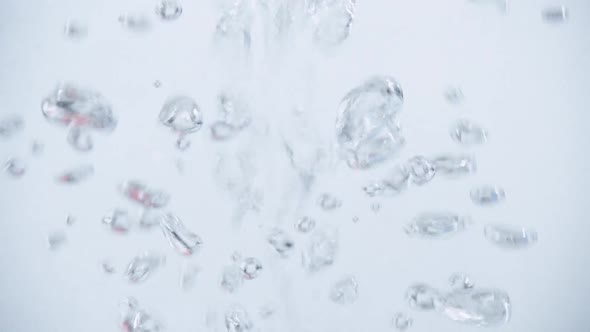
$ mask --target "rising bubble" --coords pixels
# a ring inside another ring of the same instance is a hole
[[[316,224],[316,222],[313,218],[305,216],[303,216],[296,221],[295,225],[295,229],[300,232],[303,233],[307,233],[311,231],[315,228]]]
[[[8,138],[12,136],[21,131],[24,126],[24,121],[22,117],[18,115],[9,115],[0,119],[0,136],[4,138]]]
[[[173,0],[163,0],[158,3],[155,9],[156,14],[162,19],[168,21],[174,20],[178,19],[181,15],[183,10],[179,3]]]
[[[408,160],[407,164],[409,169],[410,169],[411,179],[414,184],[421,185],[430,182],[436,173],[436,169],[433,163],[428,159],[422,156],[417,156]]]
[[[411,236],[417,236],[425,238],[438,238],[448,236],[464,230],[466,226],[467,219],[456,214],[444,212],[442,213],[423,213],[417,216],[410,224],[406,225],[405,230],[406,233]]]
[[[250,280],[256,278],[260,273],[262,269],[262,265],[260,261],[256,258],[252,257],[247,257],[242,261],[240,265],[243,275],[244,279]]]
[[[331,194],[327,193],[323,193],[325,194],[320,195],[318,199],[318,204],[323,210],[327,211],[334,210],[338,208],[342,205],[342,201],[336,197]]]
[[[178,217],[170,213],[162,216],[160,220],[160,225],[163,232],[171,247],[177,250],[180,254],[187,255],[191,255],[197,251],[201,247],[203,243],[200,237],[196,234],[187,229]]]
[[[287,257],[292,251],[294,247],[294,242],[288,234],[283,231],[278,229],[273,229],[267,239],[268,243],[272,246],[273,249],[283,257]]]
[[[159,117],[160,122],[164,125],[179,133],[184,133],[184,134],[198,131],[202,127],[203,121],[203,117],[201,109],[192,98],[184,96],[176,96],[168,99],[164,104],[160,112]]]
[[[477,187],[473,188],[470,192],[470,197],[472,201],[476,204],[481,205],[491,205],[496,204],[504,200],[506,195],[504,190],[500,187],[487,185]]]
[[[454,141],[463,145],[477,145],[482,144],[486,142],[488,137],[487,131],[478,125],[469,120],[461,119],[452,125],[450,129],[450,136]]]
[[[84,180],[90,177],[94,172],[94,167],[91,165],[83,165],[76,168],[68,170],[63,173],[57,177],[57,181],[61,183],[68,184],[75,184]]]
[[[247,311],[243,307],[238,305],[233,305],[225,314],[224,320],[227,332],[243,332],[250,331],[254,326],[253,322],[250,317]]]
[[[4,171],[5,172],[11,176],[17,178],[21,177],[25,174],[26,170],[26,166],[25,161],[19,158],[14,157],[9,159],[5,162],[3,169]]]
[[[109,227],[113,231],[119,233],[124,233],[128,232],[131,227],[132,223],[131,219],[126,210],[118,209],[114,209],[110,214],[102,218],[102,223]]]
[[[508,249],[518,249],[528,247],[536,243],[538,239],[538,235],[536,231],[532,229],[519,227],[499,225],[487,225],[484,229],[484,236],[492,243],[500,247]]]
[[[333,264],[338,250],[338,232],[334,229],[329,229],[325,230],[317,230],[313,233],[311,235],[303,252],[302,259],[303,267],[310,272],[315,272],[323,269]]]
[[[132,259],[130,263],[128,264],[126,272],[126,278],[132,283],[139,283],[144,281],[148,279],[151,274],[161,265],[164,263],[164,257],[153,253],[146,252]]]
[[[439,306],[441,301],[441,294],[435,289],[426,284],[421,283],[417,283],[410,286],[406,291],[405,297],[410,307],[419,310],[425,310],[423,311],[433,310]]]
[[[398,312],[393,315],[392,322],[393,327],[397,329],[399,331],[404,331],[411,327],[412,323],[412,319],[406,315],[407,314],[400,312]]]
[[[481,326],[497,326],[505,324],[509,321],[511,312],[511,306],[509,296],[503,291],[495,289],[474,288],[468,289],[457,289],[446,295],[442,307],[442,311],[446,316],[452,320],[470,325]]]
[[[331,288],[329,296],[332,301],[336,303],[343,304],[349,304],[355,302],[358,298],[358,284],[355,278],[351,276],[348,276],[334,283]]]
[[[432,159],[432,162],[436,169],[438,174],[440,174],[452,177],[468,174],[474,173],[476,170],[476,163],[474,155],[462,154],[447,154],[438,156]]]

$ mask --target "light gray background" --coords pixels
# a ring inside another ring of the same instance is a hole
[[[461,0],[359,1],[352,37],[337,50],[309,52],[292,41],[266,49],[255,39],[250,63],[235,74],[240,64],[212,51],[212,35],[219,8],[212,1],[182,1],[184,12],[179,20],[166,23],[155,20],[152,1],[3,0],[0,13],[0,115],[21,113],[27,122],[24,131],[0,144],[0,159],[18,155],[29,161],[26,175],[20,179],[0,176],[0,332],[118,331],[118,303],[124,296],[135,296],[143,307],[158,317],[169,331],[202,331],[208,314],[220,330],[223,311],[232,303],[242,303],[250,312],[259,331],[389,331],[392,313],[403,310],[415,318],[411,331],[472,331],[478,328],[460,325],[434,312],[413,312],[402,298],[407,286],[419,280],[443,289],[451,272],[466,271],[479,286],[503,288],[510,294],[514,310],[510,323],[495,330],[510,332],[583,331],[590,327],[588,236],[587,197],[589,161],[587,157],[590,87],[590,1],[563,0],[572,17],[566,24],[548,25],[541,20],[540,10],[557,2],[544,0],[513,1],[504,15],[493,4]],[[319,142],[332,144],[337,101],[350,89],[374,74],[392,74],[403,86],[405,98],[402,120],[407,144],[397,161],[419,154],[463,151],[448,137],[448,126],[459,117],[471,118],[490,131],[490,144],[469,150],[478,156],[478,174],[455,181],[440,179],[397,198],[379,200],[383,208],[376,215],[360,189],[365,180],[383,173],[388,165],[369,172],[352,171],[341,164],[320,175],[302,212],[316,218],[321,227],[339,227],[340,251],[334,266],[310,277],[301,270],[299,253],[307,236],[294,234],[298,248],[288,260],[281,260],[270,252],[263,238],[275,223],[291,231],[297,204],[284,201],[287,213],[276,207],[296,181],[280,147],[279,132],[294,129],[288,114],[294,106],[303,107]],[[157,114],[168,95],[185,94],[195,98],[203,108],[206,125],[216,118],[215,95],[230,82],[243,87],[256,109],[257,119],[269,127],[269,134],[222,145],[210,142],[206,128],[192,136],[193,146],[183,154],[175,149],[173,135],[157,124]],[[179,256],[169,248],[160,232],[133,231],[127,237],[109,233],[99,221],[113,207],[125,207],[135,214],[139,209],[119,195],[115,186],[127,179],[138,179],[173,195],[169,208],[205,239],[203,251],[188,259]],[[120,124],[112,135],[95,134],[95,149],[89,154],[76,153],[65,142],[66,130],[45,122],[40,110],[41,99],[62,79],[98,90],[111,101]],[[259,214],[249,214],[239,223],[230,221],[234,203],[213,178],[216,156],[247,148],[257,156],[256,184],[264,191],[264,207]],[[449,210],[472,215],[477,223],[465,233],[444,241],[425,241],[407,238],[401,229],[414,215],[427,210]],[[217,287],[220,271],[233,250],[262,259],[265,268],[259,279],[247,282],[238,294],[228,296]],[[482,237],[482,224],[496,222],[534,227],[540,233],[537,246],[512,253],[495,248]],[[142,285],[130,285],[121,277],[123,267],[132,257],[146,249],[165,253],[169,261]],[[326,297],[330,284],[349,273],[358,277],[360,298],[353,306],[334,305]],[[495,208],[479,208],[468,200],[471,186],[489,183],[505,186],[507,202]],[[71,187],[58,185],[53,178],[62,171],[84,163],[94,164],[97,173],[87,181]],[[125,11],[143,12],[152,19],[152,30],[140,34],[122,29],[116,18]],[[204,268],[192,291],[183,293],[177,282],[183,261],[190,260]],[[75,18],[89,25],[89,37],[76,43],[65,39],[61,32],[67,18]],[[342,208],[329,214],[311,204],[320,192],[336,193],[343,201]],[[446,104],[442,94],[446,86],[461,85],[467,98],[459,108]],[[45,238],[50,231],[65,229],[68,241],[59,251],[47,251]],[[278,305],[278,312],[267,321],[258,320],[257,309],[268,302]],[[109,258],[119,270],[115,275],[103,275],[98,263]],[[34,139],[46,145],[42,156],[32,158],[29,147]],[[185,174],[179,174],[174,163],[179,157],[185,162]],[[66,229],[65,215],[74,215],[78,223]],[[157,79],[164,83],[158,90],[151,84]]]

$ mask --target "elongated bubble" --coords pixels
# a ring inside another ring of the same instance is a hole
[[[163,232],[171,247],[177,250],[180,254],[187,255],[191,255],[199,249],[203,243],[200,237],[186,228],[179,218],[172,214],[164,214],[160,220],[160,225]]]
[[[509,297],[507,293],[503,291],[495,289],[477,288],[471,288],[469,289],[457,289],[446,295],[442,307],[442,311],[446,316],[452,320],[470,325],[481,326],[497,326],[505,324],[509,321],[511,313],[511,305]]]

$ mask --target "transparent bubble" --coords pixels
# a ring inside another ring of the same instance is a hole
[[[178,19],[181,15],[183,10],[180,4],[173,0],[163,0],[158,3],[155,9],[156,14],[162,19],[167,21],[174,20]]]
[[[66,241],[66,236],[65,232],[61,231],[57,231],[48,235],[47,240],[48,248],[51,250],[55,250],[62,246]]]
[[[554,6],[556,7],[551,7],[545,8],[542,12],[542,17],[545,22],[552,23],[562,23],[566,21],[569,17],[569,13],[566,7],[564,6]]]
[[[325,230],[317,230],[313,233],[311,235],[302,254],[302,263],[304,268],[309,272],[316,272],[330,266],[334,263],[338,249],[338,232],[334,229],[329,229]]]
[[[238,305],[233,305],[225,314],[224,321],[228,332],[244,332],[252,330],[254,326],[253,322],[250,317],[247,311],[242,307]]]
[[[315,42],[323,46],[333,46],[341,43],[349,37],[354,19],[355,4],[355,0],[333,0],[329,1],[323,1],[323,6],[316,6],[315,19],[316,24],[314,32],[314,38]]]
[[[63,173],[57,177],[57,181],[61,183],[68,184],[75,184],[80,182],[88,178],[94,174],[94,167],[91,165],[83,165],[76,168],[68,170]]]
[[[231,265],[223,268],[221,280],[220,285],[224,290],[231,293],[235,292],[240,289],[243,283],[244,279],[244,274],[242,270],[239,266],[235,265]]]
[[[149,208],[144,208],[142,211],[139,221],[139,226],[143,228],[148,229],[156,226],[160,226],[161,219],[164,217],[164,213],[160,210]]]
[[[295,225],[295,229],[300,232],[303,233],[307,233],[311,231],[315,228],[316,224],[316,222],[313,218],[305,216],[303,216],[296,221]]]
[[[31,146],[31,152],[33,156],[39,156],[43,153],[44,147],[43,143],[42,143],[38,141],[34,141]]]
[[[379,212],[381,208],[381,204],[377,202],[373,202],[371,205],[371,209],[374,213],[378,213]]]
[[[106,225],[113,231],[119,233],[124,233],[128,232],[132,225],[131,219],[126,210],[119,209],[114,209],[110,214],[102,218],[102,223]]]
[[[88,34],[88,30],[86,26],[82,23],[75,20],[68,20],[65,24],[63,30],[64,34],[67,38],[75,40],[79,40],[85,38]]]
[[[250,280],[256,278],[260,273],[262,269],[262,265],[260,261],[257,259],[253,257],[248,257],[243,260],[240,265],[243,275],[244,279]]]
[[[473,288],[475,285],[469,276],[465,274],[461,273],[453,273],[449,278],[449,282],[450,286],[454,289],[466,289]]]
[[[132,259],[130,263],[128,264],[126,272],[126,278],[132,283],[139,283],[144,281],[148,279],[151,274],[161,265],[164,263],[164,256],[147,252]]]
[[[422,185],[432,180],[436,173],[436,169],[434,165],[431,161],[426,158],[422,156],[417,156],[408,160],[407,164],[410,171],[411,177],[410,177],[413,183],[418,185]]]
[[[318,199],[318,204],[323,210],[328,211],[333,210],[338,208],[342,205],[342,201],[337,198],[331,194],[327,193],[323,193],[325,194],[320,195]]]
[[[67,142],[76,150],[82,152],[87,152],[92,150],[94,145],[92,138],[88,130],[81,127],[76,126],[70,128],[68,132],[67,138]]]
[[[197,131],[202,127],[203,121],[203,116],[200,108],[193,99],[183,96],[176,96],[168,99],[164,104],[159,115],[159,119],[161,123],[179,133],[184,133],[184,134]]]
[[[461,231],[465,229],[468,219],[453,213],[444,212],[438,213],[432,212],[434,213],[423,213],[414,218],[413,222],[405,226],[405,232],[411,236],[417,236],[425,238],[438,238],[448,236]]]
[[[100,265],[102,271],[106,274],[112,274],[116,272],[116,270],[114,266],[109,262],[107,261],[102,261]]]
[[[455,321],[476,326],[499,326],[508,322],[511,314],[511,306],[509,296],[503,291],[495,289],[474,288],[468,289],[457,289],[446,295],[442,307],[442,312],[449,318]]]
[[[471,189],[470,193],[470,197],[472,201],[476,204],[481,205],[491,205],[496,204],[504,200],[506,195],[504,189],[497,186],[483,185],[478,187]]]
[[[259,311],[259,315],[261,319],[266,319],[272,316],[277,310],[276,305],[269,303],[270,304],[266,304],[260,307]]]
[[[372,182],[363,188],[366,194],[371,197],[386,196],[392,196],[397,195],[407,189],[410,177],[410,172],[408,168],[404,165],[399,165],[395,167],[390,171],[386,179],[381,180]]]
[[[418,310],[422,310],[427,311],[436,309],[440,305],[441,301],[441,295],[438,290],[435,289],[426,284],[421,283],[417,283],[410,286],[406,291],[405,297],[410,307]]]
[[[121,317],[121,327],[126,332],[158,332],[163,330],[161,324],[145,311],[140,308],[136,299],[132,298],[128,298],[123,301],[122,306]]]
[[[225,92],[218,95],[218,109],[224,123],[228,124],[236,130],[240,130],[249,126],[252,120],[251,110],[243,97],[234,93]]]
[[[148,208],[161,208],[168,204],[170,197],[168,194],[160,190],[152,189],[149,188],[141,182],[133,180],[122,183],[119,187],[119,189],[122,194],[131,200],[144,206]]]
[[[238,131],[236,128],[231,125],[221,121],[217,121],[212,124],[210,128],[211,134],[211,138],[216,141],[225,141],[230,139],[235,136]]]
[[[399,331],[404,331],[408,329],[412,324],[412,319],[406,315],[407,314],[400,312],[398,312],[393,315],[392,322],[393,327]]]
[[[435,167],[438,174],[440,174],[452,177],[469,174],[475,173],[476,169],[476,163],[474,155],[464,154],[447,154],[438,156],[432,159],[432,162]]]
[[[14,157],[9,159],[5,162],[3,170],[8,174],[13,177],[17,177],[15,178],[21,177],[25,174],[26,170],[26,165],[25,161],[19,158]]]
[[[176,143],[176,147],[181,151],[185,151],[190,148],[191,144],[191,142],[187,135],[180,135],[177,140]]]
[[[12,136],[21,131],[24,126],[24,122],[23,118],[19,115],[10,115],[3,117],[0,121],[0,136],[4,138],[8,138]]]
[[[160,223],[161,229],[171,247],[181,254],[184,255],[192,255],[201,247],[203,243],[200,237],[196,234],[187,229],[178,217],[169,213],[162,216]]]
[[[71,226],[76,222],[76,218],[75,217],[71,215],[67,215],[66,220],[66,225]]]
[[[289,256],[295,246],[294,242],[291,237],[281,230],[275,229],[271,231],[271,232],[267,239],[268,243],[272,246],[274,250],[282,256],[285,257]]]
[[[460,88],[456,87],[450,87],[444,92],[444,96],[447,101],[448,102],[452,104],[458,104],[462,103],[464,99],[464,95],[462,90]]]
[[[519,249],[528,247],[534,244],[538,241],[538,235],[536,231],[532,229],[512,226],[498,225],[487,225],[484,229],[484,236],[492,243],[502,248],[511,249]]]
[[[392,77],[380,76],[371,79],[351,91],[343,98],[338,112],[336,128],[338,145],[350,168],[359,169],[368,168],[389,159],[399,151],[405,143],[396,120],[396,116],[401,109],[403,101],[403,93],[400,86]]]
[[[233,7],[228,9],[223,12],[216,25],[215,35],[215,39],[218,44],[224,43],[228,45],[242,50],[246,52],[250,51],[251,41],[251,37],[252,19],[249,10],[243,2],[237,1]]]
[[[143,32],[149,30],[151,27],[151,23],[149,19],[145,16],[141,14],[135,13],[123,13],[118,18],[119,23],[126,29],[138,32]]]
[[[201,270],[198,266],[193,264],[187,263],[182,266],[180,277],[180,282],[179,282],[181,289],[185,290],[185,291],[189,290],[193,287],[196,280],[197,276]]]
[[[463,145],[477,145],[485,143],[487,141],[488,137],[487,131],[478,125],[469,120],[461,119],[452,125],[450,131],[450,136],[454,141]]]
[[[358,284],[356,280],[353,276],[348,276],[334,283],[331,288],[329,296],[332,301],[336,303],[343,304],[349,304],[355,302],[358,298]]]

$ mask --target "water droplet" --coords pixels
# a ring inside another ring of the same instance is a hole
[[[358,298],[358,284],[355,278],[351,276],[348,276],[336,282],[331,288],[329,296],[332,301],[336,303],[345,304],[349,304],[355,302]]]
[[[102,218],[102,223],[106,225],[113,231],[119,233],[126,233],[131,228],[132,222],[127,212],[127,211],[119,209],[114,209],[110,214]]]
[[[249,257],[244,259],[241,263],[241,268],[243,275],[244,279],[250,280],[255,278],[259,275],[261,270],[262,270],[262,266],[261,262],[257,259],[253,257]]]
[[[222,276],[220,284],[223,289],[228,292],[233,293],[240,289],[243,283],[244,279],[244,274],[242,270],[238,265],[232,264],[232,265],[224,267],[222,272]]]
[[[186,151],[191,145],[191,141],[189,140],[187,135],[180,135],[177,140],[176,143],[176,147],[181,151]]]
[[[290,236],[289,236],[284,232],[278,229],[273,229],[267,239],[268,243],[274,248],[274,250],[282,256],[285,257],[289,256],[293,249],[295,244],[294,243]]]
[[[355,4],[355,0],[337,0],[333,1],[325,1],[321,7],[316,7],[316,11],[314,17],[316,24],[314,32],[314,40],[319,44],[323,46],[333,46],[341,43],[348,38],[350,34],[354,17]]]
[[[48,235],[47,240],[48,247],[50,250],[54,250],[59,248],[60,247],[65,243],[66,239],[66,234],[62,231],[57,231]]]
[[[149,19],[145,16],[140,14],[134,13],[123,13],[118,18],[119,23],[125,28],[138,32],[146,31],[151,28],[151,23]]]
[[[119,189],[122,194],[131,200],[137,202],[145,207],[152,208],[161,208],[168,204],[170,197],[168,194],[160,190],[151,189],[142,183],[138,181],[131,180],[125,182],[120,185]]]
[[[184,134],[198,131],[202,127],[203,121],[202,111],[193,99],[183,96],[176,96],[168,99],[164,104],[159,115],[159,119],[161,123],[179,133],[183,133]]]
[[[451,320],[476,326],[497,326],[505,324],[509,321],[511,313],[511,306],[509,296],[503,291],[494,289],[474,288],[468,289],[458,289],[445,296],[442,307],[442,312]]]
[[[66,224],[69,226],[73,225],[75,223],[76,219],[76,218],[71,215],[67,215],[66,220]]]
[[[399,112],[403,103],[403,93],[401,87],[393,78],[385,76],[372,78],[348,93],[343,99],[338,111],[336,129],[338,145],[350,168],[368,168],[392,157],[405,144],[395,117]]]
[[[307,271],[312,272],[318,271],[333,264],[338,248],[338,232],[334,229],[330,229],[326,230],[317,230],[313,233],[312,233],[302,254],[302,260],[303,266]]]
[[[128,264],[126,272],[126,278],[132,283],[139,283],[145,281],[158,267],[164,263],[164,257],[159,255],[146,252],[132,259],[130,263]]]
[[[546,8],[542,11],[542,18],[543,18],[545,22],[552,23],[562,23],[566,21],[569,17],[569,13],[566,7],[564,6],[558,6],[554,7],[550,7]]]
[[[24,126],[24,121],[22,117],[18,115],[10,115],[5,117],[0,120],[0,136],[3,138],[8,138],[12,136],[21,131]]]
[[[466,289],[473,288],[475,285],[472,281],[470,277],[465,274],[461,273],[453,273],[449,278],[449,282],[451,287],[454,289]]]
[[[494,244],[500,247],[508,249],[519,249],[531,246],[536,243],[538,239],[538,235],[536,231],[532,229],[511,226],[497,225],[487,225],[484,229],[484,234],[487,239]]]
[[[381,208],[381,204],[377,202],[373,202],[371,205],[371,209],[374,213],[378,213],[379,212]]]
[[[398,331],[404,331],[411,327],[412,323],[412,319],[406,315],[407,314],[400,312],[398,312],[393,315],[392,324]]]
[[[224,318],[226,327],[228,332],[245,332],[251,330],[254,326],[254,325],[247,311],[242,307],[238,305],[235,305],[227,311]]]
[[[241,96],[234,93],[229,93],[225,92],[220,94],[218,97],[218,110],[222,117],[224,123],[232,126],[234,130],[240,130],[245,128],[251,124],[251,112],[248,106]]]
[[[35,141],[34,141],[31,147],[31,149],[32,155],[36,156],[40,156],[43,152],[44,148],[44,146],[41,142]]]
[[[102,271],[106,274],[112,274],[116,272],[116,270],[114,266],[109,262],[108,261],[104,261],[100,264]]]
[[[87,152],[93,150],[93,141],[89,131],[80,127],[71,127],[68,132],[67,141],[72,147],[78,151],[83,152]]]
[[[458,143],[465,145],[477,145],[482,144],[486,142],[488,136],[486,130],[474,123],[470,121],[465,119],[461,119],[452,125],[450,131],[450,135],[453,140]]]
[[[300,232],[303,233],[307,233],[311,231],[315,228],[316,224],[316,221],[312,218],[305,216],[303,216],[296,221],[295,225],[295,229]]]
[[[88,30],[86,26],[82,23],[75,20],[69,20],[65,23],[63,32],[66,37],[73,40],[79,40],[85,38],[88,34]]]
[[[71,83],[62,83],[57,86],[48,96],[43,99],[41,108],[44,116],[48,121],[66,126],[70,126],[72,131],[75,128],[81,128],[106,131],[110,131],[115,128],[117,122],[112,113],[112,109],[110,104],[103,96],[96,92],[89,90],[83,89]]]
[[[13,158],[15,157],[8,159],[5,163],[4,167],[4,171],[13,177],[21,177],[25,174],[26,170],[26,166],[25,161],[19,158]]]
[[[164,20],[169,21],[178,19],[181,15],[183,10],[180,4],[173,0],[163,0],[158,3],[155,9],[157,15]]]
[[[318,204],[324,211],[328,211],[333,210],[338,208],[342,205],[342,201],[330,194],[327,193],[321,194],[318,199]]]
[[[122,329],[126,332],[158,332],[162,330],[160,323],[153,318],[150,314],[140,308],[138,302],[133,298],[127,298],[122,305],[122,309],[121,316],[122,316],[121,323]]]
[[[432,160],[438,174],[442,174],[444,175],[453,177],[468,174],[474,173],[476,170],[476,164],[475,157],[471,155],[460,155],[449,154],[445,155],[438,156]]]
[[[201,269],[197,266],[189,263],[186,263],[182,268],[180,275],[180,288],[186,291],[189,290],[193,287],[196,280],[196,278]]]
[[[363,188],[366,194],[371,197],[384,196],[393,196],[398,194],[402,192],[407,189],[410,176],[410,172],[408,168],[404,165],[398,165],[388,174],[387,178],[379,181],[373,182]]]
[[[407,164],[411,174],[411,178],[413,183],[418,185],[422,185],[430,181],[435,176],[436,172],[435,165],[431,161],[426,158],[422,156],[416,156],[408,160]]]
[[[473,202],[479,205],[490,205],[499,203],[505,199],[505,192],[502,188],[495,186],[484,185],[472,189],[470,192],[470,197]]]
[[[94,172],[94,167],[91,165],[83,165],[76,168],[68,170],[63,173],[57,177],[57,181],[61,183],[68,184],[75,184],[84,180],[91,176]]]
[[[448,102],[452,104],[458,104],[462,103],[464,99],[464,95],[461,89],[457,87],[450,87],[444,92],[444,96],[447,101]]]
[[[445,213],[423,213],[418,216],[409,224],[404,229],[407,234],[411,236],[419,236],[425,238],[438,238],[451,235],[465,229],[466,225],[466,218],[460,216],[452,213]]]
[[[237,129],[231,125],[221,121],[216,121],[218,122],[213,123],[210,128],[211,132],[211,138],[216,141],[224,141],[232,138],[237,133]]]
[[[426,284],[421,283],[417,283],[410,286],[406,291],[405,297],[410,307],[419,310],[425,310],[423,311],[433,310],[439,307],[442,299],[440,293],[435,289]]]
[[[168,214],[163,215],[160,221],[161,228],[171,247],[177,250],[180,254],[187,255],[192,255],[201,247],[203,243],[200,237],[196,234],[188,230],[180,220],[179,218],[172,214],[168,213]]]

